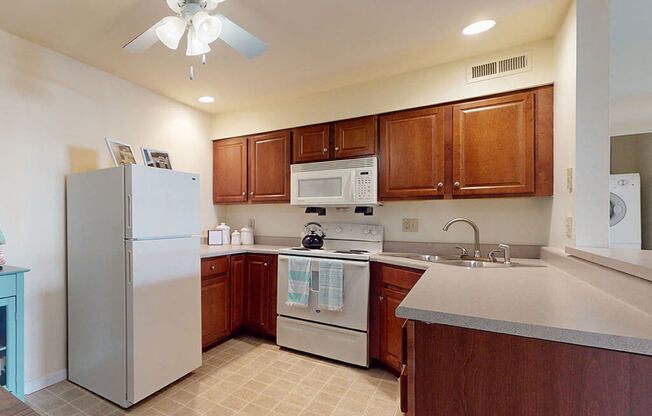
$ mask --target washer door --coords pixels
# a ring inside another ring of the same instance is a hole
[[[610,195],[610,227],[614,226],[623,220],[626,215],[627,211],[627,207],[624,200],[616,194],[612,192]]]

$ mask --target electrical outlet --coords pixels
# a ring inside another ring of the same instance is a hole
[[[419,222],[418,218],[403,218],[402,223],[402,231],[405,232],[418,232],[418,226]]]
[[[568,238],[572,238],[573,236],[573,223],[574,221],[573,216],[568,216],[566,219],[566,235]]]
[[[248,221],[248,227],[254,229],[255,229],[255,220],[254,218],[250,218]]]

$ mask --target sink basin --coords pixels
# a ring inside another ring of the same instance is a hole
[[[468,259],[463,259],[457,256],[429,255],[402,253],[383,253],[384,256],[397,257],[434,263],[444,264],[461,267],[472,268],[498,268],[521,267],[546,267],[542,265],[535,265],[514,263],[506,264],[499,262],[492,262],[480,260]]]

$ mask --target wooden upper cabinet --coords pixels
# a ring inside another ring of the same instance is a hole
[[[380,190],[379,194],[381,199],[403,198],[404,199],[443,196],[445,179],[444,156],[446,128],[447,122],[450,118],[450,107],[439,106],[424,109],[398,112],[380,117]]]
[[[293,144],[292,157],[293,163],[315,162],[329,160],[330,156],[330,128],[328,124],[317,125],[298,128],[293,130]]]
[[[213,142],[213,197],[214,203],[222,203],[247,202],[247,138],[233,138],[235,139],[218,140]]]
[[[525,92],[494,98],[463,103],[453,106],[453,195],[492,195],[515,194],[533,194],[535,190],[535,92]]]
[[[290,200],[290,130],[251,137],[249,141],[249,202],[285,202]]]
[[[377,117],[374,116],[342,121],[334,123],[334,155],[335,159],[349,158],[375,155],[377,151]]]

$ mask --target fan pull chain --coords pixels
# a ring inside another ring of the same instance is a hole
[[[194,79],[194,69],[192,65],[190,67],[190,80],[193,81]]]
[[[202,64],[205,65],[206,65],[206,56],[204,53],[202,56]]]

